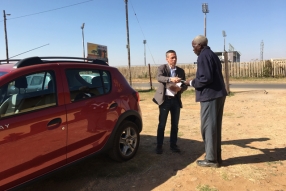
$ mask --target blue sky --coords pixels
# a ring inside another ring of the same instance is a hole
[[[207,34],[209,45],[213,51],[223,51],[224,39],[222,35],[222,30],[226,31],[226,50],[230,43],[237,51],[241,52],[241,62],[248,62],[254,59],[260,59],[260,46],[262,39],[264,43],[263,59],[280,58],[286,58],[286,0],[210,0],[206,1],[188,0],[128,0],[129,30],[131,61],[131,66],[144,65],[144,47],[143,40],[147,39],[146,52],[146,62],[151,64],[165,64],[165,52],[170,49],[176,50],[178,58],[178,63],[194,63],[198,57],[192,51],[191,43],[193,38],[200,34],[204,35],[204,15],[202,11],[202,3],[208,3],[209,9],[207,16]],[[108,46],[109,65],[114,66],[128,66],[126,23],[125,0],[20,0],[0,0],[0,6],[2,10],[0,24],[0,59],[6,59],[6,48],[5,43],[3,9],[7,15],[7,28],[9,55],[11,57],[41,46],[44,46],[16,57],[18,59],[33,56],[62,56],[83,57],[81,24],[85,23],[84,33],[85,41],[85,48],[87,42]],[[79,4],[74,6],[66,7],[74,4]],[[45,12],[40,14],[34,13]],[[67,7],[60,9],[56,8]]]

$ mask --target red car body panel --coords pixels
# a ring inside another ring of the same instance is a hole
[[[58,106],[40,110],[36,112],[29,112],[17,115],[17,119],[11,123],[10,117],[1,119],[1,125],[9,125],[7,129],[1,130],[0,139],[0,152],[2,156],[0,158],[0,185],[15,181],[13,185],[18,183],[27,176],[27,178],[32,175],[36,176],[40,175],[39,170],[44,169],[47,171],[52,170],[48,168],[51,166],[55,168],[59,167],[66,163],[66,141],[67,135],[66,110],[63,99],[59,99]],[[20,71],[14,70],[15,75],[25,75],[34,71],[25,69]],[[61,119],[61,123],[54,125],[52,128],[47,125],[52,120],[57,118]],[[63,92],[59,85],[57,90],[59,93]],[[49,70],[49,66],[41,68],[44,70]],[[59,75],[59,71],[57,67],[54,72]],[[1,79],[5,83],[6,79]]]
[[[100,96],[83,100],[71,104],[70,92],[69,94],[67,78],[62,80],[63,86],[65,90],[65,96],[67,112],[68,131],[67,146],[67,163],[69,163],[101,149],[106,142],[109,137],[112,130],[116,123],[116,120],[120,114],[119,108],[115,109],[109,108],[116,100],[116,96],[111,92],[107,94]],[[89,69],[91,64],[85,64],[73,66],[70,64],[61,63],[60,68],[64,75],[65,71],[70,68]],[[105,66],[99,67],[97,69],[103,68],[103,70]]]
[[[26,181],[33,179],[93,153],[101,151],[110,137],[121,115],[130,110],[135,110],[141,118],[141,112],[139,102],[135,97],[136,92],[131,88],[123,76],[119,73],[117,69],[107,66],[94,65],[81,63],[81,65],[67,62],[60,63],[40,64],[16,69],[12,68],[12,64],[1,65],[1,71],[9,72],[1,77],[0,87],[18,77],[35,72],[53,70],[56,80],[57,104],[54,106],[33,111],[14,115],[10,117],[0,118],[0,190],[11,188]],[[99,96],[72,102],[65,71],[71,68],[89,69],[94,68],[109,71],[112,77],[111,92]],[[57,121],[52,125],[48,125],[52,121]]]

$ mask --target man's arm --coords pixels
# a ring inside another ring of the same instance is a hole
[[[162,65],[158,67],[157,74],[157,78],[158,82],[163,83],[167,83],[170,77],[168,77],[168,74],[166,70],[166,66],[164,65]]]
[[[181,80],[185,81],[186,80],[185,73],[185,72],[182,68],[181,70],[181,74],[182,73],[180,77],[181,77]],[[188,86],[187,86],[183,83],[182,83],[180,92],[183,93],[186,89],[187,91]]]
[[[213,82],[213,65],[212,60],[210,56],[211,55],[201,54],[198,60],[198,67],[197,71],[196,78],[192,80],[191,85],[192,86],[196,88],[202,88]]]
[[[157,76],[157,78],[158,82],[163,83],[173,82],[175,83],[180,82],[181,78],[177,77],[169,77],[168,74],[168,70],[166,69],[166,65],[162,65],[158,67]]]
[[[214,68],[213,67],[214,63],[212,63],[212,58],[210,55],[202,54],[201,54],[198,59],[198,61],[196,77],[193,79],[186,80],[185,84],[189,86],[191,86],[195,88],[202,88],[213,82],[213,72]]]

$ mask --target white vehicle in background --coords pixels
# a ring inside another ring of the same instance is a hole
[[[25,93],[31,92],[43,90],[48,89],[48,84],[51,79],[51,76],[47,75],[47,73],[43,72],[44,73],[31,74],[33,75],[26,76],[27,82],[27,87],[26,89],[22,89],[20,90],[13,85],[10,88],[10,92],[11,94],[18,93],[22,93],[27,92]],[[19,92],[20,91],[22,92]]]
[[[81,77],[87,82],[91,84],[92,84],[92,79],[97,76],[93,75],[87,74],[80,74]]]

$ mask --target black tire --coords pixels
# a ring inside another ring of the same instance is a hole
[[[126,161],[132,159],[135,155],[138,149],[140,141],[140,136],[137,125],[135,123],[128,121],[126,121],[121,124],[116,133],[113,141],[112,148],[109,153],[109,156],[113,159],[120,162]]]

